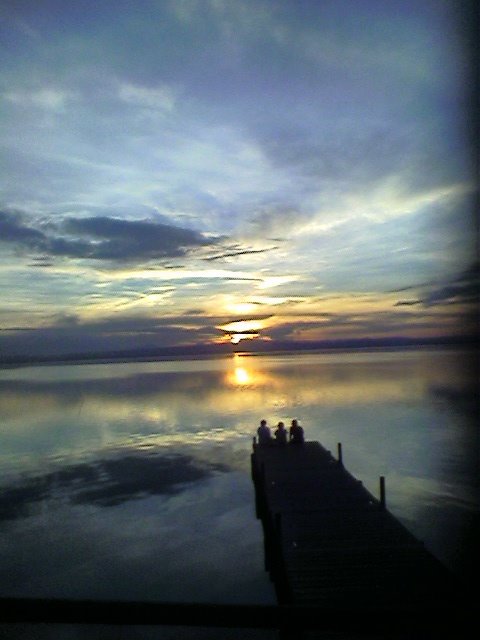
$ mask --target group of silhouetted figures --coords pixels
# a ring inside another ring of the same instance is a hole
[[[257,430],[258,438],[258,443],[261,445],[277,445],[284,446],[288,444],[303,444],[304,440],[304,433],[303,428],[299,425],[297,420],[293,418],[288,433],[283,422],[279,422],[272,438],[271,430],[267,425],[267,420],[261,420],[260,425]]]

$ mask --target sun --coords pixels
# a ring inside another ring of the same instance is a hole
[[[236,333],[230,334],[230,340],[232,344],[238,344],[241,340],[252,339],[258,338],[260,334],[256,332],[250,332],[248,333]]]

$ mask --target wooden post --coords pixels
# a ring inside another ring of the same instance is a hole
[[[380,504],[382,509],[386,509],[386,501],[385,482],[385,478],[384,476],[380,476]]]
[[[337,446],[338,448],[338,463],[343,466],[342,449],[342,444],[340,443],[339,442]]]

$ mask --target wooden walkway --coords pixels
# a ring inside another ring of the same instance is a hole
[[[384,488],[380,499],[376,498],[342,466],[340,444],[338,460],[317,442],[307,442],[302,445],[260,446],[253,439],[252,474],[256,492],[256,510],[264,529],[266,567],[275,585],[279,604],[349,611],[370,609],[374,612],[433,612],[453,607],[458,594],[451,574],[407,529],[385,509]]]

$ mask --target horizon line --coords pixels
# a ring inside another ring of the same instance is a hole
[[[354,350],[366,348],[394,348],[422,346],[445,346],[478,345],[480,336],[473,334],[469,335],[447,335],[427,337],[394,336],[390,337],[362,338],[344,338],[309,341],[250,341],[241,348],[229,342],[174,345],[162,347],[142,347],[130,349],[119,349],[100,351],[92,351],[38,355],[14,355],[0,357],[0,366],[7,366],[67,362],[77,363],[94,361],[107,360],[121,361],[122,359],[131,360],[136,358],[144,360],[162,358],[164,359],[189,356],[199,356],[206,357],[210,355],[244,354],[261,355],[267,353],[324,350]]]

